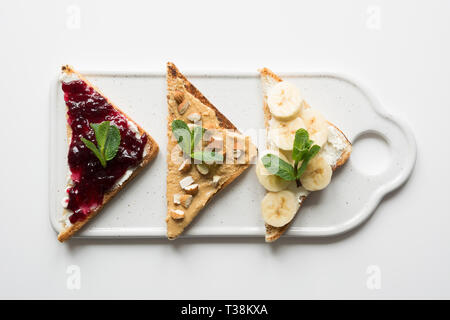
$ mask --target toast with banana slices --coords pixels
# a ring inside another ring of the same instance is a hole
[[[193,85],[180,72],[173,63],[167,63],[167,70],[168,136],[167,159],[168,170],[167,175],[167,238],[172,239],[177,238],[215,195],[229,185],[249,167],[251,161],[256,154],[256,148],[251,142],[249,138],[241,134],[233,124]]]
[[[265,67],[260,72],[263,95],[263,107],[267,137],[267,150],[260,154],[256,167],[256,173],[259,181],[268,191],[262,201],[261,207],[266,229],[265,242],[272,242],[276,240],[287,230],[309,194],[314,191],[322,190],[330,183],[333,171],[344,164],[349,159],[352,149],[352,145],[340,129],[331,123],[317,110],[308,105],[297,88],[292,84],[284,80]]]
[[[158,154],[158,145],[147,132],[105,97],[88,80],[68,66],[62,66],[61,83],[67,110],[67,136],[69,145],[68,158],[67,195],[63,200],[63,215],[61,220],[63,227],[58,236],[58,240],[62,242],[68,239],[99,213],[106,204],[136,176]]]

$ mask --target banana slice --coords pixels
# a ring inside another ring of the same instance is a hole
[[[306,108],[301,111],[301,116],[306,126],[307,131],[310,135],[310,139],[314,141],[314,143],[322,147],[326,142],[328,138],[328,124],[325,118],[319,111],[312,108]]]
[[[269,109],[272,115],[279,120],[283,121],[287,121],[296,118],[300,111],[301,111],[302,101],[303,100],[297,87],[290,83],[285,81],[283,81],[278,83],[269,90],[268,93],[267,101]]]
[[[276,192],[286,189],[290,182],[270,173],[264,166],[261,160],[263,156],[269,153],[276,155],[284,161],[289,162],[284,155],[277,151],[271,150],[267,150],[260,156],[257,162],[256,167],[256,174],[258,179],[260,183],[265,189],[269,191]]]
[[[283,122],[272,118],[269,124],[270,128],[268,134],[269,140],[279,148],[283,150],[289,151],[293,149],[293,144],[295,137],[295,133],[298,129],[302,128],[306,129],[307,128],[303,120],[299,117],[298,117],[288,122]]]
[[[309,191],[314,191],[321,190],[328,186],[331,180],[332,174],[332,169],[330,165],[326,161],[322,156],[316,156],[310,160],[304,173],[300,178],[301,183],[304,188]]]
[[[288,190],[284,190],[279,192],[270,192],[266,194],[262,201],[261,205],[262,211],[262,215],[265,222],[270,225],[276,227],[281,227],[285,225],[291,221],[295,215],[299,207],[299,205],[294,193]]]

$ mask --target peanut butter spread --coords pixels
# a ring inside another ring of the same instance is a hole
[[[175,85],[169,86],[168,99],[168,147],[167,162],[168,166],[167,183],[167,235],[169,239],[174,239],[179,236],[201,210],[217,192],[226,186],[248,167],[251,159],[256,155],[256,147],[250,142],[249,138],[244,136],[237,132],[229,132],[220,126],[220,122],[214,110],[200,101],[186,90],[182,79],[175,79]],[[208,130],[203,140],[209,139],[207,136],[209,132],[215,132],[210,141],[216,139],[223,141],[223,148],[224,158],[223,163],[211,164],[198,169],[195,161],[188,156],[184,155],[172,133],[171,124],[174,119],[182,120],[190,126],[194,125],[192,119],[198,120],[200,115],[200,122],[198,122],[202,127]],[[180,181],[186,178],[191,187],[182,188]],[[183,218],[173,219],[174,215],[178,217],[180,212],[175,210],[181,210],[185,213]],[[186,159],[188,163],[183,169],[180,169]],[[229,144],[230,135],[235,144]],[[185,196],[190,193],[193,198]],[[196,188],[198,184],[198,191],[192,190]],[[181,201],[179,200],[187,199],[190,201]],[[242,151],[236,151],[235,147]]]

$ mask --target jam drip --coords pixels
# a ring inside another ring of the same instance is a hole
[[[145,133],[140,137],[136,137],[136,133],[131,130],[125,117],[119,112],[102,96],[82,80],[77,80],[69,82],[63,82],[64,99],[68,108],[68,123],[72,130],[72,137],[68,154],[68,162],[73,182],[73,186],[67,189],[69,199],[67,208],[74,213],[68,218],[72,224],[87,217],[90,213],[102,203],[104,196],[125,173],[130,168],[137,166],[143,158],[143,152],[148,139]],[[81,136],[96,144],[95,135],[89,123],[99,123],[104,121],[109,121],[118,127],[121,135],[121,142],[116,156],[108,162],[104,169],[97,157],[85,145],[81,140]]]

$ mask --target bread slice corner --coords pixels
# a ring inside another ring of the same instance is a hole
[[[266,130],[269,126],[269,122],[272,117],[267,103],[267,98],[268,92],[270,88],[283,80],[280,76],[277,75],[267,68],[263,68],[259,70],[261,79],[263,95],[263,108]],[[337,129],[340,134],[340,138],[346,146],[343,151],[340,157],[332,167],[333,172],[339,167],[345,164],[349,158],[352,151],[352,146],[350,142],[341,130],[335,125],[330,122],[327,123]],[[284,234],[291,224],[293,220],[284,226],[280,227],[276,227],[269,225],[265,222],[265,242],[273,242],[280,238]],[[305,200],[306,200],[306,196],[302,196],[300,200],[300,204],[297,215],[300,210]]]
[[[134,168],[130,176],[118,186],[113,188],[104,194],[102,203],[83,220],[79,220],[73,224],[63,226],[63,228],[58,235],[58,241],[63,242],[70,238],[79,230],[98,214],[108,202],[114,198],[132,179],[138,175],[141,171],[150,161],[156,157],[159,147],[155,140],[137,123],[116,106],[93,85],[82,75],[76,71],[69,65],[64,65],[61,70],[63,74],[77,78],[85,82],[89,86],[99,93],[104,98],[118,111],[130,121],[134,123],[138,129],[140,135],[145,133],[148,138],[147,144],[145,146],[144,156],[138,166]],[[72,131],[70,126],[67,122],[67,139],[69,146],[72,138]]]
[[[240,134],[235,125],[216,108],[177,68],[172,62],[167,62],[167,93],[168,115],[168,149],[167,162],[168,166],[167,179],[167,190],[166,194],[168,207],[166,220],[167,224],[167,236],[171,241],[181,235],[199,213],[212,199],[218,192],[224,189],[240,176],[250,165],[251,161],[257,153],[256,148],[247,136],[246,139],[248,146],[248,153],[246,156],[246,162],[242,164],[233,164],[234,168],[230,173],[223,177],[217,189],[212,192],[209,196],[202,199],[200,203],[195,203],[196,200],[194,196],[193,204],[197,206],[196,210],[191,210],[182,220],[176,221],[170,217],[169,211],[174,207],[172,200],[175,193],[182,192],[177,185],[178,181],[173,179],[178,179],[176,168],[171,163],[170,154],[177,142],[171,142],[171,124],[174,119],[185,119],[178,112],[173,103],[174,92],[182,90],[196,103],[197,107],[207,113],[213,113],[213,117],[216,122],[217,129],[230,130]],[[203,191],[200,188],[199,193]],[[192,168],[191,172],[196,169]],[[226,166],[224,164],[219,166]]]

